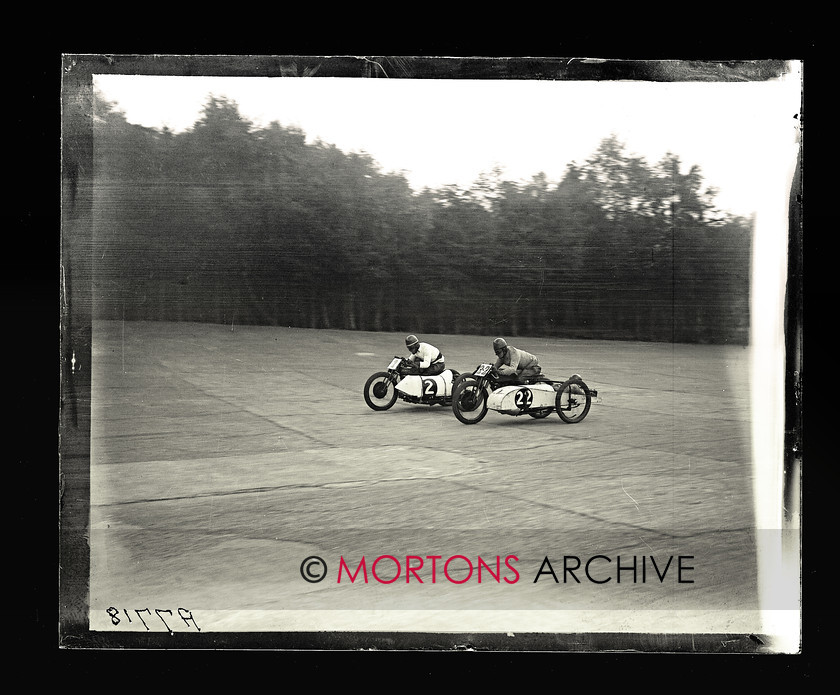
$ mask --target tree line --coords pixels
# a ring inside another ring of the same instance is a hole
[[[719,210],[698,166],[685,169],[678,156],[669,154],[654,165],[629,153],[618,139],[609,135],[585,162],[569,164],[561,181],[552,183],[540,172],[526,182],[508,181],[499,169],[482,174],[468,189],[451,186],[415,192],[401,173],[385,173],[368,153],[346,153],[324,142],[309,143],[303,130],[274,123],[259,129],[241,115],[236,102],[209,94],[202,113],[191,129],[177,133],[129,124],[115,106],[97,97],[94,122],[94,317],[103,319],[172,320],[381,331],[518,335],[687,342],[747,342],[749,329],[749,287],[752,222]]]

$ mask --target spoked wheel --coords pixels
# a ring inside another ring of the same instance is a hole
[[[453,395],[458,386],[463,379],[473,378],[471,373],[467,373],[461,374],[462,373],[453,372],[452,387],[452,391]]]
[[[588,387],[581,379],[564,383],[558,392],[555,400],[557,413],[562,420],[567,423],[577,423],[584,419],[588,413],[591,406],[591,395]]]
[[[388,372],[379,372],[372,375],[367,381],[364,388],[364,397],[365,401],[370,408],[376,411],[381,411],[386,410],[392,407],[396,401],[397,397],[397,392],[391,376]]]
[[[533,411],[528,412],[528,415],[535,419],[542,419],[548,417],[551,413],[553,409],[549,408]]]
[[[453,412],[458,420],[465,424],[474,424],[480,422],[487,413],[487,393],[474,378],[462,377],[454,388],[452,406]]]

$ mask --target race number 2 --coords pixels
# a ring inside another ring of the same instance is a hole
[[[423,391],[424,395],[432,397],[436,395],[437,390],[437,386],[435,381],[430,379],[423,379]]]
[[[529,408],[533,401],[533,395],[530,389],[524,388],[517,391],[514,396],[514,404],[521,410]]]

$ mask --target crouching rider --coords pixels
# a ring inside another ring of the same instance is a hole
[[[493,350],[497,357],[494,367],[502,376],[499,383],[520,383],[520,379],[540,375],[541,369],[536,356],[523,350],[511,346],[502,338],[496,338],[493,342]]]
[[[420,342],[416,335],[407,335],[405,340],[406,346],[411,354],[406,359],[413,364],[410,373],[415,373],[424,376],[430,376],[439,374],[445,370],[445,361],[444,356],[439,349],[425,342]]]

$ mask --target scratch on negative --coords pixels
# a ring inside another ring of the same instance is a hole
[[[371,59],[365,56],[359,56],[360,59],[366,62],[371,63],[377,66],[383,73],[387,77],[388,77],[387,73],[381,63],[377,61]]]
[[[637,511],[639,508],[639,506],[635,499],[627,492],[622,483],[621,485],[622,489],[627,496],[631,499],[636,507]]]

